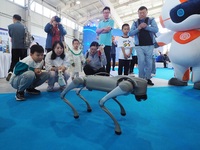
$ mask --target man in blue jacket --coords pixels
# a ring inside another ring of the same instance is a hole
[[[147,17],[148,11],[146,7],[145,6],[141,6],[138,10],[138,14],[139,18],[138,20],[133,22],[129,35],[132,36],[134,36],[135,40],[135,49],[137,53],[138,61],[139,77],[147,80],[148,85],[154,85],[154,84],[151,80],[152,61],[153,52],[155,40],[155,33],[159,32],[158,31],[158,28],[154,18],[151,18]]]

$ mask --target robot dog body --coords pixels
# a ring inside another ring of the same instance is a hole
[[[78,92],[77,90],[77,95],[86,103],[88,112],[91,112],[92,110],[89,104],[85,98],[81,95],[80,94],[81,90],[85,87],[86,88],[90,91],[91,90],[95,90],[107,92],[107,93],[99,102],[100,107],[109,115],[114,122],[115,126],[115,133],[117,134],[121,134],[121,131],[120,126],[115,118],[110,112],[104,105],[107,100],[112,99],[120,106],[121,111],[121,115],[125,116],[126,114],[125,110],[121,104],[116,98],[118,96],[123,95],[134,94],[137,101],[146,100],[147,98],[147,93],[146,95],[147,89],[147,81],[143,79],[135,77],[121,76],[110,77],[106,76],[90,75],[91,76],[84,77],[80,77],[76,78],[65,88],[61,94],[61,98],[71,107],[74,113],[74,118],[78,118],[79,117],[78,113],[74,107],[65,97],[66,94],[71,90],[75,88],[79,88]]]

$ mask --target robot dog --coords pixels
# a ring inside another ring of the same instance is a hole
[[[171,78],[168,83],[171,85],[180,86],[186,86],[190,76],[189,68],[192,67],[192,80],[194,83],[194,88],[200,90],[200,33],[200,0],[166,0],[163,6],[161,15],[160,20],[162,26],[172,31],[170,31],[158,37],[157,41],[160,46],[171,43],[171,45],[169,53],[169,57],[172,63],[173,69],[174,67],[175,78]]]
[[[123,116],[127,115],[124,108],[121,104],[116,98],[118,96],[123,95],[134,94],[137,101],[147,100],[147,93],[146,95],[147,89],[147,81],[143,79],[135,77],[121,76],[117,76],[113,77],[94,75],[89,75],[91,76],[81,77],[76,78],[62,91],[61,96],[61,98],[70,106],[73,111],[74,115],[74,119],[79,117],[78,113],[74,107],[65,97],[66,94],[71,90],[75,88],[79,88],[79,89],[76,94],[86,103],[88,112],[91,112],[92,110],[89,104],[85,98],[80,94],[81,91],[84,87],[88,89],[89,91],[94,90],[103,91],[108,93],[99,101],[99,103],[100,107],[110,116],[113,121],[115,125],[115,133],[119,135],[121,132],[120,125],[110,111],[106,108],[104,104],[110,99],[113,99],[119,106],[121,111],[121,115]]]

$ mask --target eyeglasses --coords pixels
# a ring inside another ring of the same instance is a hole
[[[111,12],[109,11],[104,11],[103,14],[109,14]]]

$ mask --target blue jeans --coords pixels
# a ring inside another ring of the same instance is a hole
[[[136,46],[135,49],[137,53],[138,61],[138,67],[139,73],[139,77],[145,79],[151,79],[152,63],[153,52],[154,46],[152,45],[148,46]]]
[[[154,74],[156,74],[156,58],[152,58],[152,69],[151,73]]]
[[[27,71],[22,74],[14,77],[11,83],[12,87],[18,90],[19,91],[23,91],[28,88],[34,88],[41,85],[42,84],[49,78],[49,74],[47,72],[43,72],[39,75],[37,75],[32,71]]]
[[[49,71],[49,76],[48,85],[53,87],[56,81],[57,83],[58,81],[58,71]],[[66,70],[63,75],[64,77],[65,82],[67,83],[67,79],[68,80],[70,76],[67,70]]]

